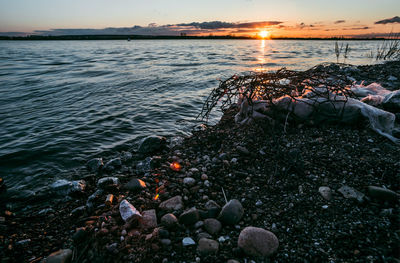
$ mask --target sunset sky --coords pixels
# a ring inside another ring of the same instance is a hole
[[[0,0],[0,35],[20,35],[33,34],[56,35],[103,34],[171,35],[178,35],[183,32],[189,35],[238,35],[254,36],[263,30],[268,31],[271,37],[319,37],[352,36],[380,36],[386,33],[400,31],[400,0],[280,0],[276,1],[248,0],[149,0],[145,1],[125,0],[71,0],[67,1],[47,0]]]

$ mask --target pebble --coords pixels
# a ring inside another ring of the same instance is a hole
[[[226,263],[241,263],[238,261],[233,259],[229,259]]]
[[[222,226],[221,222],[216,219],[212,218],[209,218],[204,220],[204,228],[209,234],[214,235],[218,233],[221,230]]]
[[[221,211],[221,207],[214,201],[212,200],[208,200],[205,205],[205,209],[206,209],[208,213],[208,217],[212,218],[216,218],[220,212]]]
[[[191,246],[196,244],[194,240],[190,237],[185,237],[184,239],[183,237],[182,244],[184,246]]]
[[[279,246],[279,242],[276,236],[271,232],[264,229],[250,226],[242,230],[239,236],[238,241],[238,245],[247,255],[257,257],[266,257],[270,256],[276,252]]]
[[[71,261],[72,259],[72,254],[73,254],[71,249],[62,249],[52,253],[47,257],[43,260],[43,262],[48,263],[67,263]]]
[[[205,256],[212,254],[216,254],[217,253],[219,248],[219,244],[217,241],[210,239],[205,238],[201,238],[199,241],[197,249],[200,255]]]
[[[189,186],[193,186],[196,182],[196,180],[194,178],[190,177],[185,177],[183,180],[183,184]]]
[[[318,190],[322,197],[326,200],[330,201],[332,198],[332,192],[330,188],[328,187],[323,186],[319,187],[319,190]]]
[[[138,151],[141,154],[147,154],[155,152],[162,149],[166,144],[166,139],[165,137],[157,136],[150,136],[145,138],[141,141],[141,142],[139,146]]]
[[[104,166],[104,170],[109,171],[111,171],[118,167],[121,167],[122,163],[121,159],[119,158],[114,158],[107,162]]]
[[[201,176],[201,180],[203,180],[203,181],[208,179],[208,178],[207,174],[202,174]]]
[[[31,242],[31,239],[23,239],[25,240],[21,240],[16,242],[16,245],[23,246],[24,246]]]
[[[199,212],[195,207],[193,207],[188,210],[184,211],[180,216],[179,218],[179,222],[182,224],[188,225],[192,225],[196,223],[200,219]]]
[[[243,155],[248,155],[250,154],[249,150],[245,147],[241,146],[237,146],[237,150]]]
[[[71,216],[76,217],[77,217],[84,214],[85,210],[86,210],[86,206],[80,206],[76,208],[71,211]]]
[[[228,202],[228,203],[224,205],[218,217],[219,220],[223,223],[229,225],[233,225],[239,222],[244,214],[244,210],[242,204],[238,201],[239,200],[233,199]]]
[[[181,196],[176,196],[160,203],[159,208],[160,210],[165,211],[177,211],[182,209],[183,207],[183,201]]]
[[[125,222],[134,217],[135,216],[140,218],[141,216],[141,215],[137,209],[126,200],[122,200],[119,206],[120,215]]]
[[[121,154],[121,160],[125,162],[130,160],[134,157],[133,156],[131,152],[123,151]]]
[[[178,222],[178,220],[174,214],[170,213],[168,213],[161,217],[161,222],[165,227],[170,228],[175,227]]]
[[[142,212],[142,217],[140,220],[140,224],[141,228],[145,230],[158,227],[157,226],[157,218],[155,209],[150,209],[152,210],[147,210]]]
[[[231,161],[232,164],[236,164],[238,160],[237,158],[232,158]]]
[[[206,187],[210,187],[210,183],[207,179],[206,181],[205,179],[204,184]]]
[[[363,202],[365,195],[362,193],[358,191],[351,187],[345,185],[338,189],[338,190],[345,198],[350,199],[355,199],[359,202]]]
[[[90,172],[97,172],[104,166],[102,158],[94,158],[90,160],[85,164]]]
[[[146,188],[146,186],[145,182],[139,179],[135,178],[134,178],[129,181],[129,182],[124,185],[124,188],[130,191],[134,192],[138,192]]]
[[[97,187],[104,189],[113,186],[118,186],[120,183],[118,178],[116,177],[106,177],[99,179],[97,183]]]

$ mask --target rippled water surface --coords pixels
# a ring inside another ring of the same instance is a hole
[[[228,78],[233,74],[256,70],[272,70],[285,66],[290,69],[306,69],[318,63],[336,61],[333,41],[272,41],[250,40],[139,40],[129,41],[0,41],[0,176],[4,178],[9,188],[13,190],[24,189],[37,190],[61,177],[69,177],[71,169],[81,166],[89,158],[117,150],[130,149],[142,137],[153,134],[164,135],[189,134],[203,101],[212,89],[218,85],[218,79]],[[347,62],[354,64],[367,64],[372,62],[366,55],[371,49],[375,50],[379,43],[370,41],[350,41],[351,52]]]

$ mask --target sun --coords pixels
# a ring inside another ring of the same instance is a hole
[[[260,37],[264,39],[268,37],[269,36],[269,32],[264,30],[265,31],[260,31],[259,34]]]

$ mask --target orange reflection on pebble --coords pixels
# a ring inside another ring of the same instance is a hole
[[[173,162],[170,164],[170,168],[175,171],[180,171],[182,167],[178,162]]]

